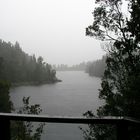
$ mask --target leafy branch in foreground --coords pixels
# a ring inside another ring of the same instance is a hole
[[[40,140],[42,132],[43,132],[43,128],[45,124],[46,123],[39,123],[39,124],[31,122],[15,121],[17,122],[12,122],[12,134],[11,138],[14,140],[16,139],[19,140]],[[30,106],[29,101],[30,97],[23,97],[23,106],[18,112],[18,113],[23,114],[35,114],[37,115],[41,113],[42,109],[41,109],[39,104],[31,105]]]
[[[140,119],[140,59],[140,15],[139,17],[140,11],[140,0],[96,0],[96,7],[93,13],[94,17],[94,21],[93,24],[86,28],[86,35],[99,39],[106,42],[105,46],[106,46],[108,53],[107,52],[106,66],[103,77],[102,76],[101,88],[99,91],[99,98],[104,101],[103,105],[97,109],[97,117],[110,116],[127,116],[136,118]],[[112,140],[116,139],[114,133],[115,135],[115,130],[112,125],[111,127],[106,125],[104,130],[104,125],[101,127],[98,125],[95,126],[89,126],[89,130],[87,134],[85,139],[96,140]],[[137,140],[140,139],[140,133],[139,135],[140,128],[129,127],[129,139]],[[127,9],[127,15],[123,13],[124,4]],[[93,118],[92,112],[84,114],[88,117],[91,115]],[[90,133],[94,137],[90,138]]]

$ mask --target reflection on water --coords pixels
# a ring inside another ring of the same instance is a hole
[[[22,97],[25,96],[31,96],[31,104],[41,104],[41,106],[43,110],[43,114],[53,115],[68,116],[80,116],[85,112],[88,110],[92,110],[95,111],[100,104],[101,103],[98,99],[98,90],[100,87],[100,79],[95,77],[89,77],[87,73],[82,72],[71,71],[67,72],[57,72],[57,77],[63,81],[55,84],[49,84],[38,86],[23,86],[11,89],[10,96],[11,94],[11,100],[13,101],[15,108],[19,108],[22,104]],[[47,139],[48,140],[54,140],[58,139],[62,140],[66,139],[77,140],[82,140],[82,137],[81,132],[78,127],[80,125],[74,125],[52,124],[48,124],[46,128],[46,133],[43,134],[42,139],[43,140]]]

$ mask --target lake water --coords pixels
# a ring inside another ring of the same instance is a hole
[[[52,115],[59,116],[82,116],[82,114],[88,110],[91,110],[96,111],[96,110],[101,103],[98,98],[98,90],[100,87],[100,82],[101,82],[100,78],[95,77],[91,77],[87,74],[82,71],[69,71],[65,72],[57,72],[57,77],[63,81],[58,83],[52,84],[47,84],[39,86],[22,86],[11,89],[10,93],[11,99],[13,102],[16,109],[17,109],[22,106],[22,99],[25,95],[25,97],[31,96],[30,100],[31,104],[40,104],[43,111],[42,114]],[[45,130],[43,135],[42,136],[42,140],[83,140],[81,129],[77,128],[81,125],[71,124],[47,124],[44,129]]]

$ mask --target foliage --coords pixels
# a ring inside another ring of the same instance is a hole
[[[9,92],[10,84],[8,82],[4,81],[0,81],[0,112],[8,112],[6,113],[11,112],[12,108],[13,110],[13,105],[11,101],[10,100]]]
[[[30,56],[23,51],[22,50],[18,42],[14,43],[16,44],[14,45],[9,42],[8,43],[4,41],[0,40],[0,78],[1,80],[5,80],[11,82],[12,84],[15,83],[41,83],[50,82],[54,82],[57,80],[55,75],[56,73],[48,63],[44,62],[42,57],[41,57],[36,58],[35,55],[31,56]]]
[[[102,59],[97,60],[92,62],[88,64],[86,68],[86,72],[91,76],[93,76],[102,77],[106,66],[105,62],[106,60],[106,56],[103,56]]]
[[[53,68],[58,71],[85,71],[88,61],[86,64],[86,62],[82,62],[82,63],[70,66],[63,64],[55,66],[57,65],[53,65]]]
[[[11,130],[12,132],[11,139],[16,140],[40,140],[41,135],[43,131],[43,126],[44,128],[45,123],[34,124],[30,122],[25,122],[19,121],[15,122],[11,121]],[[6,112],[8,113],[15,109],[13,109],[13,105],[11,101],[10,100],[9,91],[10,85],[9,83],[4,81],[0,81],[0,112]],[[40,114],[42,110],[41,111],[40,105],[36,104],[34,105],[30,105],[29,102],[30,97],[25,98],[24,96],[23,101],[23,106],[18,112],[18,113],[31,114]]]
[[[138,0],[96,0],[97,5],[95,9],[93,14],[94,16],[94,20],[93,24],[86,29],[86,35],[93,36],[99,39],[107,42],[106,46],[108,52],[106,62],[106,68],[102,79],[101,88],[99,91],[99,98],[105,101],[105,104],[100,107],[97,111],[97,117],[108,116],[127,116],[136,118],[140,119],[140,86],[139,88],[140,82],[140,15],[139,17],[140,11],[140,1]],[[94,139],[100,139],[104,134],[108,133],[108,128],[111,133],[109,137],[105,136],[104,137],[105,140],[112,140],[114,136],[115,129],[107,127],[105,129],[99,126],[93,127],[91,131],[94,131]],[[136,129],[133,127],[129,127],[129,138],[135,140],[140,139],[140,135],[139,133],[140,129]],[[124,3],[127,4],[128,10],[128,14],[127,15],[123,13],[123,7]],[[92,112],[86,114],[86,116],[93,114]]]
[[[43,131],[43,126],[44,128],[45,123],[38,123],[40,124],[30,122],[16,121],[17,122],[12,122],[12,131],[11,135],[12,134],[11,138],[14,140],[16,139],[19,140],[40,140],[41,135]],[[30,106],[29,101],[30,97],[24,97],[23,100],[23,106],[18,112],[18,113],[23,114],[35,114],[37,115],[41,113],[42,109],[41,109],[39,104],[31,105]]]

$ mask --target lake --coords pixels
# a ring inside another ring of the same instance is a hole
[[[67,71],[63,72],[57,72],[57,77],[63,81],[53,84],[48,84],[37,86],[22,86],[10,89],[10,93],[11,99],[14,104],[14,107],[17,109],[22,106],[22,99],[24,96],[26,97],[30,96],[30,103],[33,104],[40,104],[42,109],[42,114],[52,115],[59,116],[82,116],[83,113],[89,110],[93,110],[95,113],[101,102],[98,98],[98,90],[100,86],[101,79],[96,77],[90,77],[89,75],[82,71]],[[81,129],[77,128],[81,125],[71,124],[47,124],[44,129],[45,130],[42,136],[42,140],[83,140]]]

